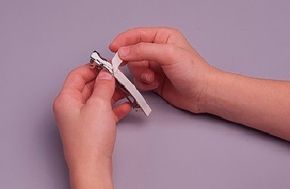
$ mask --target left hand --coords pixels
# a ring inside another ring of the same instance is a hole
[[[78,186],[95,186],[108,179],[103,179],[111,176],[112,156],[116,135],[116,123],[130,112],[131,106],[126,103],[119,105],[113,108],[112,106],[115,102],[124,97],[122,93],[115,89],[115,80],[111,74],[103,70],[98,74],[87,65],[84,65],[74,70],[68,75],[63,88],[54,102],[53,108],[63,144],[65,157],[70,173],[71,181],[73,187],[78,188]]]

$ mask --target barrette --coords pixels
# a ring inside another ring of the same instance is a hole
[[[133,108],[137,110],[140,109],[144,112],[147,117],[151,113],[151,109],[144,98],[131,81],[127,78],[125,74],[118,69],[119,65],[123,62],[119,57],[117,52],[112,60],[112,63],[111,63],[100,55],[97,51],[95,51],[91,54],[91,58],[90,63],[92,68],[95,69],[105,69],[114,76],[117,82],[117,86],[126,93],[126,97],[131,104]]]

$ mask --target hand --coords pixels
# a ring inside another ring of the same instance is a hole
[[[219,71],[208,65],[206,61],[194,50],[181,33],[176,30],[167,28],[136,28],[120,34],[114,39],[109,48],[114,52],[118,51],[120,58],[127,62],[134,79],[135,85],[142,90],[153,90],[170,103],[175,106],[195,113],[203,112],[202,107],[205,100],[205,93],[207,89],[207,82],[209,78],[213,78]]]
[[[285,139],[290,141],[290,100],[289,96],[290,92],[290,81],[278,81],[253,78],[221,71],[214,68],[207,64],[205,60],[193,49],[180,32],[173,29],[163,28],[136,28],[120,34],[111,42],[110,49],[115,52],[118,51],[120,58],[126,61],[133,75],[137,87],[144,90],[153,90],[170,103],[180,108],[196,113],[204,112],[217,115],[230,121],[240,123]]]
[[[70,172],[71,183],[73,188],[94,188],[91,186],[99,186],[105,188],[110,188],[112,184],[111,179],[112,156],[116,133],[116,122],[126,116],[131,109],[130,104],[124,103],[112,109],[112,104],[123,97],[122,93],[115,89],[115,81],[112,75],[103,70],[97,75],[96,71],[91,69],[87,64],[76,69],[69,74],[66,80],[63,88],[58,96],[55,100],[53,108],[63,144],[66,161]]]

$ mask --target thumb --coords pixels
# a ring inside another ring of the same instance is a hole
[[[107,71],[103,69],[104,70],[101,70],[96,78],[94,88],[94,90],[91,96],[91,99],[97,99],[105,101],[111,102],[112,97],[114,93],[115,87],[115,80],[113,76]]]
[[[157,62],[162,66],[173,64],[174,64],[179,61],[184,59],[184,57],[188,57],[188,52],[180,48],[170,44],[166,44],[146,43],[142,42],[137,44],[123,47],[119,48],[118,53],[121,59],[128,62],[131,61],[141,61],[146,60],[153,61]]]

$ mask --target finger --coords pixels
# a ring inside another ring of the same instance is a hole
[[[114,104],[118,101],[126,97],[127,95],[125,92],[118,88],[117,89],[116,87],[115,92],[112,98],[112,104]]]
[[[113,52],[116,52],[120,47],[125,46],[136,44],[141,42],[156,43],[166,43],[171,35],[177,33],[177,30],[170,28],[150,27],[142,27],[144,28],[139,28],[131,29],[118,35],[112,42],[109,47]]]
[[[98,75],[95,81],[94,89],[92,94],[90,98],[87,100],[93,102],[97,101],[99,102],[100,100],[104,102],[111,102],[111,100],[115,90],[115,80],[113,76],[108,72],[104,70],[101,70]]]
[[[137,88],[142,91],[151,91],[156,89],[160,86],[160,82],[157,80],[152,81],[154,82],[148,83],[148,84],[141,81],[136,78],[134,78],[134,83]]]
[[[118,53],[121,59],[127,62],[132,61],[141,61],[145,60],[154,61],[158,63],[162,66],[171,65],[184,60],[189,57],[190,57],[189,52],[185,51],[185,50],[175,46],[167,44],[142,43],[137,43],[139,44],[123,47],[121,47],[118,51]]]
[[[142,61],[140,62],[128,62],[128,67],[133,77],[134,83],[137,88],[143,91],[149,91],[155,89],[159,86],[158,81],[158,77],[156,77],[154,71],[149,68],[148,61],[145,61],[146,64],[143,64],[144,60],[142,63]]]
[[[91,81],[85,85],[85,86],[82,91],[82,94],[83,104],[87,101],[92,94],[94,88],[95,80],[93,80]]]
[[[94,80],[97,74],[95,70],[91,69],[89,65],[87,64],[79,67],[70,72],[65,81],[63,89],[69,89],[76,90],[80,92],[82,91],[86,84],[92,80]]]
[[[131,105],[129,103],[125,103],[120,105],[119,105],[114,108],[113,111],[115,115],[115,121],[118,122],[122,119],[128,115],[128,114],[132,109]]]
[[[140,80],[146,84],[150,84],[154,82],[155,80],[155,74],[151,69],[147,69],[143,71],[140,75]]]
[[[128,66],[129,70],[133,77],[137,78],[141,78],[140,77],[145,71],[149,70],[149,65],[148,61],[129,61],[131,62],[126,62],[127,66]]]

